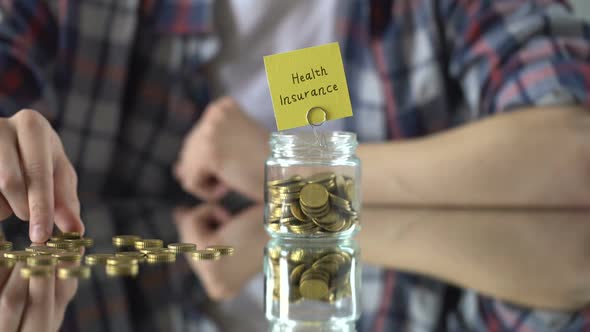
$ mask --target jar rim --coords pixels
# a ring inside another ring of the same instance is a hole
[[[358,145],[356,133],[341,131],[319,132],[307,131],[302,132],[290,133],[274,132],[271,134],[269,142],[272,152],[276,156],[292,157],[303,154],[310,158],[331,158],[339,156],[348,156],[353,155]]]

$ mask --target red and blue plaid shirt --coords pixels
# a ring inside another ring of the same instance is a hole
[[[182,193],[169,172],[183,138],[209,101],[208,81],[203,68],[218,50],[220,41],[213,27],[213,0],[0,0],[0,114],[7,117],[24,107],[34,107],[49,119],[62,138],[67,153],[79,173],[81,195],[117,200],[106,215],[83,201],[88,233],[107,242],[112,233],[133,232],[172,240],[175,236],[164,215],[153,216],[156,211],[166,211],[165,202],[173,202]],[[357,132],[360,141],[376,141],[423,136],[496,113],[533,105],[578,104],[590,106],[590,27],[574,18],[563,0],[347,0],[341,2],[338,29],[355,117],[347,119],[346,129]],[[572,331],[590,327],[590,320],[582,313],[567,314],[537,311],[510,305],[469,290],[455,289],[439,281],[414,274],[367,269],[364,281],[364,313],[357,327],[362,331],[492,330],[499,331]],[[197,285],[185,263],[176,264],[173,284],[170,271],[159,270],[141,275],[141,282],[105,280],[101,275],[81,286],[78,296],[67,312],[64,330],[102,331],[215,329],[199,308],[207,303],[198,287],[183,288],[179,285]],[[160,203],[124,205],[125,201],[148,196]],[[450,310],[442,310],[444,303],[456,303]]]

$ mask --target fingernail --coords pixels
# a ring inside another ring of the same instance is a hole
[[[46,232],[42,224],[36,224],[32,226],[31,237],[32,242],[42,242],[46,240]]]

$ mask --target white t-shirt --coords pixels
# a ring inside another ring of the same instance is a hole
[[[221,38],[221,51],[212,63],[211,70],[215,97],[226,95],[233,96],[249,115],[270,130],[277,130],[263,62],[263,56],[337,41],[336,24],[338,0],[216,0],[216,26]],[[263,311],[263,277],[260,273],[246,286],[235,300],[223,303],[218,307],[219,320],[224,331],[262,331],[267,329]],[[343,130],[343,121],[336,120],[323,124],[321,130]]]
[[[221,38],[221,51],[212,63],[212,75],[215,96],[228,95],[234,97],[249,115],[270,130],[277,130],[263,62],[263,56],[337,41],[336,24],[338,0],[216,0],[216,26]],[[322,125],[322,130],[342,130],[342,121],[332,121]]]

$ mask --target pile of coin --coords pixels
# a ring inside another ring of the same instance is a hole
[[[139,267],[141,263],[155,264],[175,262],[177,254],[189,254],[195,260],[216,260],[223,256],[233,255],[234,247],[222,245],[211,246],[199,251],[194,243],[170,243],[166,249],[162,240],[158,239],[144,239],[134,235],[117,235],[112,238],[112,242],[118,252],[89,254],[84,257],[84,265],[79,265],[83,256],[81,249],[92,247],[94,242],[91,238],[82,237],[80,233],[70,232],[59,234],[53,237],[43,245],[32,245],[24,250],[11,251],[13,246],[11,242],[0,239],[0,267],[12,268],[19,261],[27,264],[20,269],[22,278],[41,277],[51,277],[55,271],[60,279],[74,278],[83,279],[89,278],[91,274],[90,266],[104,266],[107,275],[112,277],[129,276],[136,276],[139,272]],[[69,265],[57,266],[61,262],[75,263]]]
[[[266,188],[267,206],[267,227],[274,232],[288,232],[303,235],[310,235],[326,233],[334,233],[346,231],[358,223],[358,213],[356,209],[356,187],[354,179],[350,177],[329,172],[321,172],[306,178],[297,175],[282,179],[269,181]]]
[[[332,249],[326,251],[301,249],[293,249],[286,258],[288,267],[287,271],[289,276],[287,285],[280,277],[280,262],[281,258],[277,255],[269,252],[268,257],[273,283],[273,299],[279,300],[281,294],[285,294],[280,287],[288,287],[289,302],[297,302],[303,299],[322,301],[332,303],[351,295],[350,273],[352,264],[352,259],[350,254],[344,250]]]

